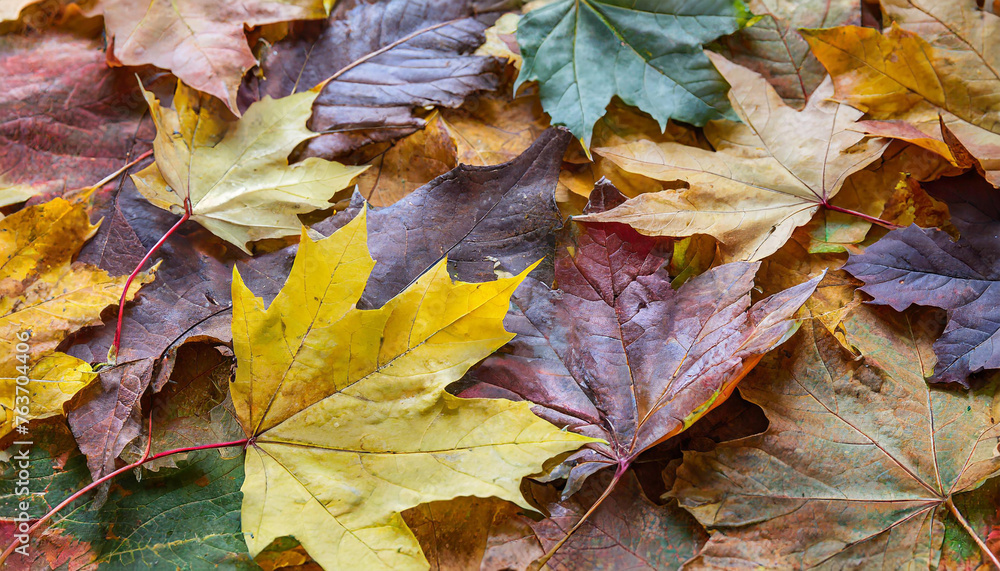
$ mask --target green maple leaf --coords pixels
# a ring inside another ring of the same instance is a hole
[[[589,147],[593,125],[601,117],[613,95],[651,114],[664,129],[669,118],[698,125],[732,115],[726,96],[728,85],[703,53],[702,44],[738,30],[750,20],[749,12],[741,0],[560,0],[527,14],[518,25],[518,41],[524,61],[517,83],[539,80],[542,105],[554,124],[565,125]]]

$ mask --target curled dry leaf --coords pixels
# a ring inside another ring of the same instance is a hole
[[[469,94],[496,88],[503,62],[495,58],[469,54],[483,42],[483,32],[507,2],[484,3],[478,0],[342,0],[328,21],[320,26],[312,26],[277,43],[262,58],[260,73],[247,79],[241,97],[248,102],[268,96],[276,98],[288,96],[330,79],[315,102],[310,127],[324,134],[306,144],[305,156],[336,158],[371,143],[396,139],[425,126],[416,109],[428,106],[458,107]]]
[[[1000,327],[996,309],[1000,293],[1000,266],[997,239],[1000,228],[1000,203],[995,190],[975,175],[943,180],[933,187],[937,196],[948,203],[952,222],[962,236],[956,241],[944,230],[921,228],[915,225],[893,231],[858,255],[853,255],[843,268],[865,283],[861,289],[874,297],[874,303],[888,305],[900,312],[912,304],[937,307],[948,310],[948,325],[943,334],[934,344],[937,363],[931,380],[937,382],[956,382],[968,386],[968,374],[987,369],[1000,368]]]
[[[514,277],[478,284],[452,282],[443,259],[376,311],[355,308],[375,262],[368,254],[365,210],[352,221],[323,241],[314,242],[304,233],[288,281],[268,307],[245,286],[238,272],[233,275],[233,336],[238,368],[231,390],[237,415],[249,441],[244,485],[243,528],[250,554],[256,555],[276,538],[293,535],[324,568],[427,569],[427,561],[399,513],[420,504],[462,496],[495,496],[532,510],[518,489],[522,478],[540,471],[547,460],[594,440],[559,429],[530,413],[530,403],[456,398],[443,390],[471,366],[514,337],[501,324],[512,293],[531,268]]]
[[[923,376],[934,360],[929,344],[940,330],[925,312],[894,315],[862,308],[843,323],[848,342],[865,356],[857,358],[824,329],[806,322],[797,337],[761,364],[739,387],[745,398],[761,406],[771,422],[765,434],[719,444],[711,453],[687,452],[670,495],[714,533],[698,557],[685,566],[691,569],[730,569],[741,566],[779,568],[851,567],[936,568],[953,495],[974,491],[1000,469],[1000,458],[994,454],[1000,432],[993,409],[998,385],[995,377],[972,392],[944,390],[927,386]]]
[[[519,22],[517,36],[523,60],[517,84],[535,80],[539,81],[542,104],[554,124],[565,126],[589,148],[594,123],[600,119],[614,96],[649,113],[664,129],[669,118],[698,125],[731,113],[725,95],[727,86],[700,49],[702,44],[737,30],[748,21],[750,14],[741,0],[707,0],[696,3],[672,0],[661,2],[640,3],[609,0],[557,0],[527,13]]]
[[[218,236],[249,253],[248,243],[267,238],[277,238],[297,234],[301,225],[297,214],[328,208],[330,198],[364,170],[312,157],[289,166],[287,158],[297,145],[317,135],[305,127],[319,88],[279,99],[265,98],[249,107],[241,119],[232,121],[214,100],[178,82],[172,108],[163,108],[153,94],[143,91],[158,129],[153,148],[157,162],[131,177],[140,193],[157,206],[175,213],[183,213],[188,204],[193,219]]]
[[[72,258],[97,229],[90,221],[83,206],[59,198],[49,202],[26,208],[0,221],[0,354],[5,355],[0,367],[0,437],[10,433],[15,424],[62,414],[64,404],[96,377],[88,363],[53,350],[70,334],[84,327],[102,324],[101,311],[116,304],[124,291],[126,276],[116,277],[90,265],[72,262]],[[126,298],[131,299],[143,284],[152,279],[152,273],[146,273],[131,284]],[[26,383],[17,382],[17,378],[28,379]],[[30,406],[24,406],[25,396]]]
[[[727,397],[760,356],[786,340],[798,326],[796,313],[818,284],[820,276],[751,305],[750,292],[759,263],[735,263],[719,266],[687,281],[675,292],[664,269],[669,251],[665,241],[644,237],[622,224],[583,223],[575,235],[564,237],[556,257],[555,290],[530,277],[515,295],[506,326],[518,335],[508,351],[491,356],[472,373],[479,382],[461,395],[524,399],[536,404],[535,412],[555,424],[606,441],[589,445],[567,459],[568,476],[567,495],[579,489],[586,477],[603,468],[615,467],[620,475],[641,452],[685,429]],[[589,207],[597,211],[622,200],[618,190],[606,182],[596,187]]]
[[[149,64],[169,70],[182,81],[198,90],[218,98],[232,111],[238,114],[236,96],[243,74],[257,63],[246,40],[245,27],[295,20],[325,18],[332,4],[331,0],[229,0],[225,2],[204,2],[197,0],[96,0],[87,7],[88,15],[103,15],[109,41],[108,62],[133,66]]]
[[[685,236],[704,233],[719,239],[726,260],[759,261],[779,249],[796,227],[806,224],[821,207],[831,207],[830,200],[838,193],[847,177],[879,158],[886,146],[885,140],[870,140],[852,128],[863,112],[829,100],[832,85],[821,86],[801,112],[787,106],[764,78],[715,54],[708,54],[732,86],[728,96],[744,123],[712,122],[706,128],[706,134],[717,151],[713,152],[674,143],[637,142],[615,147],[594,150],[627,171],[664,181],[683,180],[689,187],[641,195],[608,212],[584,216],[581,220],[626,223],[646,235]]]
[[[874,29],[853,26],[803,31],[813,51],[834,78],[838,97],[868,112],[875,119],[905,121],[937,142],[926,144],[933,149],[946,143],[956,155],[970,153],[978,167],[994,185],[1000,184],[1000,80],[996,72],[1000,63],[997,50],[989,48],[1000,29],[1000,17],[980,8],[975,0],[884,0],[881,4],[890,26],[882,33]],[[907,138],[905,126],[894,129],[896,133],[882,125],[882,134]]]

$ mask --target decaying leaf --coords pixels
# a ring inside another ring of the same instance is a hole
[[[15,204],[35,195],[78,188],[95,184],[149,147],[139,140],[150,135],[148,122],[141,122],[144,110],[133,72],[109,69],[105,63],[99,40],[61,32],[50,32],[43,35],[24,37],[16,35],[0,35],[0,72],[3,78],[3,88],[0,92],[0,205]]]
[[[582,220],[626,223],[646,235],[685,236],[704,233],[719,239],[725,259],[757,261],[778,250],[796,227],[806,224],[818,209],[827,205],[842,187],[846,178],[878,158],[887,145],[883,139],[869,140],[851,127],[863,112],[829,100],[833,87],[828,83],[820,86],[801,112],[786,105],[764,77],[711,53],[712,60],[733,86],[728,97],[744,123],[721,121],[708,124],[706,134],[717,151],[713,152],[674,143],[654,143],[645,141],[594,150],[625,170],[664,181],[683,180],[689,187],[641,195],[606,213],[586,216]]]
[[[109,41],[108,61],[131,66],[149,64],[169,70],[182,81],[198,90],[218,98],[234,113],[238,113],[236,98],[243,73],[257,63],[247,43],[244,27],[294,20],[325,18],[333,2],[329,0],[233,0],[219,3],[194,0],[99,0],[88,6],[89,14],[103,15]]]
[[[857,0],[748,0],[751,13],[761,17],[759,21],[719,41],[721,51],[730,60],[758,72],[767,79],[789,106],[801,110],[826,75],[825,69],[811,53],[808,45],[798,32],[797,28],[821,28],[859,23],[860,13]]]
[[[833,76],[839,97],[868,112],[876,119],[905,121],[944,145],[951,137],[975,158],[988,179],[996,185],[1000,183],[1000,81],[996,71],[1000,62],[997,50],[990,47],[1000,28],[1000,17],[978,7],[976,0],[884,0],[881,5],[891,24],[883,34],[871,28],[847,27],[803,31],[814,53]]]
[[[1000,331],[996,307],[1000,289],[1000,267],[998,260],[996,237],[1000,231],[1000,203],[995,190],[975,175],[943,180],[941,184],[934,185],[935,194],[948,203],[952,222],[962,236],[956,241],[944,230],[921,228],[915,225],[892,231],[861,254],[852,256],[843,268],[865,283],[861,289],[875,298],[874,303],[889,305],[900,312],[912,304],[937,307],[948,310],[948,326],[933,346],[938,361],[931,381],[960,383],[968,386],[968,374],[986,369],[1000,368],[1000,347],[997,342]]]
[[[101,324],[101,313],[106,307],[117,304],[125,286],[126,276],[114,277],[95,267],[80,263],[72,263],[72,258],[97,229],[90,221],[83,206],[59,198],[49,202],[26,208],[0,221],[0,354],[5,355],[0,367],[0,437],[9,434],[18,417],[28,420],[63,414],[64,404],[96,377],[88,363],[53,350],[70,334],[84,327]],[[131,299],[143,284],[152,279],[152,273],[141,276],[131,284],[127,297]]]
[[[120,349],[116,366],[100,370],[100,382],[91,385],[82,405],[70,413],[69,420],[80,449],[87,456],[95,479],[115,469],[115,460],[128,444],[141,433],[140,398],[151,384],[154,391],[160,390],[170,377],[180,345],[192,338],[226,343],[231,340],[229,321],[231,271],[238,252],[196,224],[183,224],[160,249],[157,257],[164,261],[158,269],[156,280],[145,287],[139,299],[125,308]],[[97,194],[95,211],[104,221],[98,233],[81,251],[79,259],[113,274],[127,274],[140,262],[145,254],[176,223],[176,216],[152,205],[137,193],[130,180],[126,180],[120,192]],[[115,336],[115,322],[77,337],[69,352],[84,361],[104,361]]]
[[[553,124],[566,126],[588,147],[590,143],[592,128],[614,96],[651,114],[664,129],[669,118],[698,125],[729,115],[729,106],[725,96],[727,85],[702,52],[702,44],[737,30],[749,20],[749,13],[741,0],[707,0],[695,3],[676,0],[647,3],[625,2],[614,0],[559,0],[527,13],[518,24],[518,41],[523,59],[517,85],[534,79],[539,82],[542,105],[552,118]]]
[[[687,568],[730,569],[737,567],[798,568],[935,568],[939,559],[951,497],[972,491],[1000,469],[1000,458],[994,454],[1000,432],[993,409],[998,385],[996,378],[970,392],[930,388],[923,380],[934,360],[929,343],[941,329],[921,325],[928,323],[926,314],[889,315],[886,309],[874,313],[863,308],[844,323],[848,340],[865,358],[859,359],[822,328],[805,323],[796,339],[765,360],[739,387],[745,398],[762,406],[771,423],[765,434],[721,444],[708,453],[687,453],[670,494],[714,533],[698,557],[687,564]]]
[[[547,459],[593,440],[561,430],[530,413],[530,403],[461,399],[444,392],[445,386],[461,377],[469,367],[514,337],[501,326],[512,293],[530,269],[518,276],[475,285],[451,281],[443,259],[378,310],[356,309],[375,261],[368,254],[365,210],[351,222],[323,241],[314,242],[304,233],[286,285],[268,307],[246,287],[237,271],[234,276],[233,336],[238,368],[231,390],[237,415],[250,442],[247,449],[242,528],[251,554],[257,554],[278,537],[293,535],[317,562],[327,568],[427,569],[427,563],[399,512],[419,504],[466,495],[499,497],[531,510],[518,488],[522,477],[539,472]]]
[[[469,94],[496,88],[502,64],[498,59],[469,53],[483,42],[483,33],[506,2],[485,3],[475,0],[340,0],[327,23],[309,27],[280,42],[263,55],[260,74],[248,78],[242,92],[245,101],[255,101],[267,96],[277,98],[300,92],[331,78],[315,101],[310,127],[323,135],[309,141],[304,155],[333,159],[371,143],[396,139],[425,126],[415,109],[428,106],[458,107]]]
[[[175,449],[237,440],[243,436],[233,411],[228,389],[232,374],[233,360],[221,354],[216,348],[204,343],[188,343],[179,348],[176,359],[178,365],[170,371],[169,381],[151,400],[152,407],[148,414],[152,415],[154,427],[151,444],[148,428],[143,427],[143,433],[120,456],[129,463],[139,460],[145,452],[146,446],[150,443],[150,454],[156,454]],[[175,454],[145,463],[143,469],[155,471],[163,467],[175,468],[178,461],[183,460],[188,454]],[[224,448],[217,451],[224,459],[242,456],[240,448]]]
[[[154,148],[156,163],[132,176],[138,190],[154,205],[181,214],[189,201],[193,219],[218,236],[249,253],[248,242],[294,235],[302,225],[296,215],[331,206],[328,200],[365,169],[311,157],[289,166],[287,158],[297,145],[317,135],[305,127],[319,88],[279,99],[265,98],[248,108],[241,119],[230,122],[218,103],[178,81],[172,108],[163,108],[152,93],[144,92],[157,128]]]
[[[565,461],[570,469],[566,495],[578,489],[589,475],[605,467],[617,467],[619,474],[643,451],[679,433],[725,399],[762,354],[785,341],[797,328],[796,313],[815,288],[820,276],[750,306],[750,292],[759,263],[734,263],[716,267],[689,280],[675,292],[664,269],[669,249],[665,240],[644,237],[622,224],[582,223],[577,235],[565,237],[556,255],[556,291],[536,279],[528,279],[517,292],[506,325],[518,335],[508,351],[491,356],[472,373],[479,383],[461,394],[530,400],[539,415],[557,425],[606,441],[588,445]],[[595,188],[589,209],[599,210],[622,200],[616,188],[607,183]]]

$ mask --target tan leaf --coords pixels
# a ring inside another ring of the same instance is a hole
[[[606,213],[586,216],[582,220],[623,222],[648,235],[681,236],[707,234],[719,239],[725,260],[759,260],[776,251],[798,226],[804,225],[821,206],[829,206],[829,201],[839,192],[846,178],[878,158],[887,144],[883,139],[870,140],[851,128],[863,112],[828,100],[833,91],[830,83],[823,84],[801,112],[787,106],[762,76],[711,53],[710,56],[732,86],[729,97],[743,123],[720,121],[708,124],[705,133],[717,151],[713,152],[674,143],[637,142],[616,147],[594,149],[625,170],[664,181],[681,180],[689,187],[641,195]]]
[[[224,2],[206,2],[199,0],[101,0],[89,8],[89,15],[103,14],[109,42],[108,57],[110,61],[130,66],[149,64],[169,70],[182,81],[198,90],[220,98],[232,112],[239,114],[236,101],[237,92],[244,73],[257,63],[248,45],[244,28],[283,21],[325,18],[333,4],[333,0],[228,0]]]
[[[765,434],[721,444],[708,453],[686,453],[671,495],[715,533],[699,555],[685,566],[691,569],[774,568],[778,569],[849,568],[927,569],[937,567],[953,495],[976,493],[977,487],[1000,470],[1000,458],[994,454],[1000,435],[994,412],[998,385],[996,376],[970,392],[929,387],[924,378],[934,365],[931,343],[942,325],[925,313],[896,314],[862,308],[843,323],[847,341],[860,358],[840,344],[824,328],[806,324],[788,347],[764,361],[739,387],[745,398],[762,406],[771,423]]]

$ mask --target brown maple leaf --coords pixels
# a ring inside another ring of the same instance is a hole
[[[973,492],[1000,470],[1000,457],[994,455],[1000,436],[993,405],[998,390],[997,376],[969,393],[928,386],[923,377],[933,365],[932,340],[940,331],[940,323],[925,311],[900,314],[863,307],[843,324],[847,343],[864,356],[861,360],[824,329],[808,322],[794,339],[760,365],[739,387],[745,398],[762,406],[771,423],[764,434],[720,444],[712,452],[687,452],[670,495],[715,533],[698,556],[685,566],[692,569],[728,569],[745,566],[776,568],[900,568],[935,567],[945,538],[945,522],[958,513],[952,497]]]

